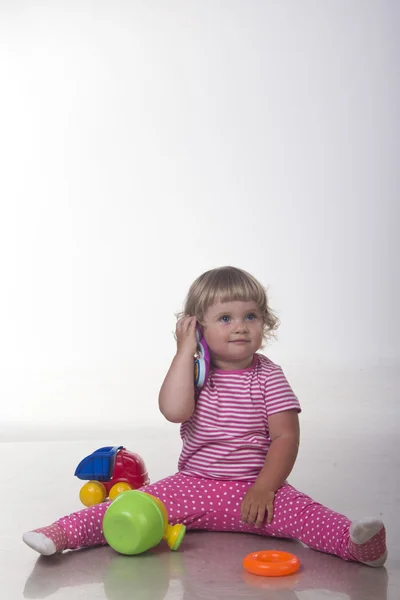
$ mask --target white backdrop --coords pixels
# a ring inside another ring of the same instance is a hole
[[[282,321],[279,338],[266,352],[286,369],[304,404],[321,400],[323,373],[359,373],[375,369],[394,370],[399,363],[399,207],[400,5],[394,0],[259,1],[249,0],[50,1],[38,3],[4,0],[0,4],[0,250],[1,272],[0,317],[0,390],[2,426],[71,426],[107,429],[108,424],[160,424],[156,395],[174,351],[174,318],[193,279],[209,268],[229,264],[247,269],[269,287],[272,304]]]

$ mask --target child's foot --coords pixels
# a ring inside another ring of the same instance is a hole
[[[386,540],[386,534],[384,525],[381,520],[372,518],[352,522],[350,528],[350,537],[348,549],[352,557],[358,561],[372,567],[381,567],[385,562],[387,557]]]
[[[28,532],[23,535],[23,540],[27,545],[41,554],[48,556],[65,549],[67,544],[67,537],[63,528],[57,524],[53,524],[53,525]]]

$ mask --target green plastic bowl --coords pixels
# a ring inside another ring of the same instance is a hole
[[[103,533],[108,544],[119,553],[126,555],[134,555],[142,553],[160,543],[163,538],[165,525],[162,513],[156,502],[145,493],[134,490],[130,490],[122,493],[110,504],[104,516],[103,523]]]

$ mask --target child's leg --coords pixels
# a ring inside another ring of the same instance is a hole
[[[345,560],[361,562],[374,566],[381,566],[385,561],[387,555],[385,529],[381,520],[369,519],[351,522],[348,518],[325,507],[286,483],[277,493],[274,504],[275,516],[271,526],[289,536],[299,540],[314,549],[339,556]]]
[[[75,549],[84,546],[92,546],[106,544],[102,531],[102,523],[104,515],[111,501],[108,501],[76,512],[60,519],[51,525],[28,532],[24,534],[23,539],[26,544],[43,555],[50,555],[66,549]]]
[[[240,519],[240,505],[245,493],[251,484],[244,482],[230,482],[223,484],[229,492],[227,501],[221,507],[223,514],[223,529],[251,532],[271,536],[296,539],[314,549],[339,556],[345,560],[362,562],[371,566],[380,566],[384,563],[386,558],[385,530],[382,521],[370,519],[358,522],[351,522],[348,518],[325,507],[298,491],[287,483],[276,492],[274,504],[274,517],[272,523],[257,529],[253,526],[244,525]]]
[[[62,518],[49,526],[25,533],[23,539],[27,545],[44,555],[50,555],[66,549],[74,549],[106,544],[102,529],[102,524],[105,512],[110,504],[109,501],[79,511]],[[205,492],[204,480],[196,478],[182,476],[179,473],[165,479],[139,489],[160,498],[165,504],[169,517],[170,524],[183,523],[190,529],[203,528],[205,515],[213,508],[208,506],[210,501]]]
[[[348,551],[349,531],[351,523],[345,516],[331,511],[304,494],[300,493],[291,486],[286,483],[276,494],[274,502],[274,519],[270,526],[265,526],[263,530],[270,535],[284,536],[296,539],[314,549],[339,556],[347,560],[352,560]]]

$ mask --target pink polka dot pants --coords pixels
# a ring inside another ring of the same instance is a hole
[[[355,560],[348,552],[350,520],[345,517],[321,505],[288,484],[284,484],[276,493],[274,504],[274,518],[270,525],[265,524],[260,528],[242,523],[240,516],[240,506],[245,494],[253,482],[235,481],[223,481],[193,477],[178,473],[141,489],[159,498],[166,506],[171,524],[182,523],[190,530],[230,531],[252,533],[266,536],[297,539],[313,549],[336,555],[346,560]],[[106,502],[72,514],[57,521],[67,534],[67,548],[72,549],[106,543],[102,531],[102,520],[110,502]]]
[[[111,502],[109,501],[79,511],[71,514],[56,521],[56,524],[60,525],[65,531],[67,538],[67,546],[63,549],[75,549],[86,546],[105,545],[106,543],[102,530],[102,522],[106,511]]]

